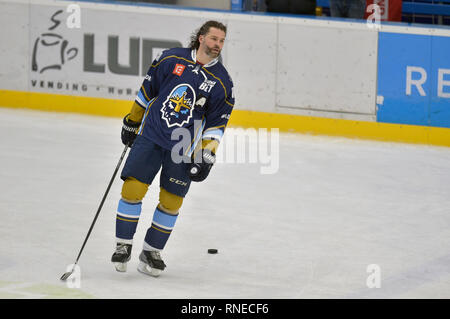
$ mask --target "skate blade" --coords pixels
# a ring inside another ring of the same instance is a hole
[[[151,267],[143,262],[140,262],[138,266],[138,271],[144,274],[149,275],[154,277],[158,277],[161,274],[162,270],[156,269],[151,268]]]
[[[127,270],[127,263],[124,263],[114,262],[114,264],[116,271],[121,272],[126,272]]]

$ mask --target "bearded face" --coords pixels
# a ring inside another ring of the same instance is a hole
[[[207,34],[199,37],[200,44],[199,49],[206,53],[210,58],[217,58],[220,54],[224,44],[225,38],[225,32],[217,28],[211,27]]]

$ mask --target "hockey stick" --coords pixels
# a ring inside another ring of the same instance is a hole
[[[127,151],[128,147],[128,145],[126,145],[122,153],[118,163],[104,195],[99,206],[93,221],[87,234],[74,264],[71,271],[65,273],[61,276],[60,280],[65,281],[72,275],[78,262],[87,241],[90,235],[92,230],[101,210],[107,196],[120,166]]]

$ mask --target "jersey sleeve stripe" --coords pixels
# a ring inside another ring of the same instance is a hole
[[[140,91],[139,93],[135,100],[139,105],[145,109],[147,104],[147,101],[146,103],[144,98],[143,100],[142,94]]]
[[[149,113],[151,106],[157,99],[158,98],[153,98],[148,105],[146,112],[141,122],[141,125],[137,134],[138,135],[142,135],[143,131],[146,121],[146,119]]]
[[[224,132],[222,130],[218,129],[214,130],[205,131],[205,133],[203,135],[203,139],[208,138],[212,138],[220,141],[223,136]]]
[[[225,128],[225,125],[221,125],[219,126],[211,127],[205,130],[205,132],[209,131],[210,130],[216,129]]]
[[[150,99],[147,94],[145,90],[145,88],[143,84],[141,87],[140,93],[141,91],[144,95],[147,101],[151,100]]]
[[[197,128],[197,130],[194,135],[194,139],[192,140],[190,148],[189,148],[185,154],[185,155],[190,156],[191,156],[196,147],[196,146],[202,137],[202,132],[206,123],[205,119],[203,119],[201,127]]]

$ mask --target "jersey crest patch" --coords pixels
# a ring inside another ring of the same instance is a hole
[[[173,74],[177,74],[175,75],[181,76],[185,68],[185,65],[181,64],[176,64],[173,71]]]
[[[175,126],[181,127],[185,124],[189,122],[192,117],[194,107],[194,101],[196,101],[196,94],[193,88],[188,84],[184,83],[178,85],[172,90],[163,103],[161,110],[162,116],[166,123],[169,128]]]

